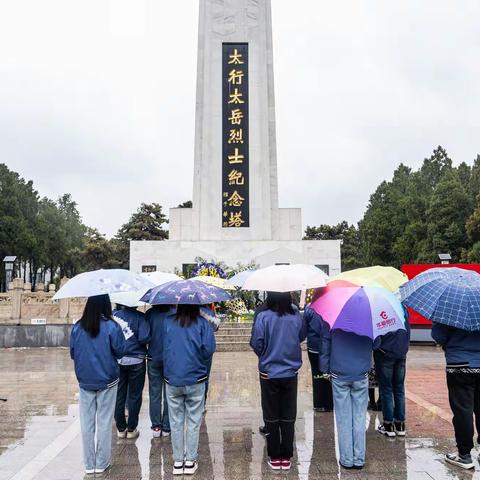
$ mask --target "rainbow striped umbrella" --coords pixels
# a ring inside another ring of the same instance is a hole
[[[367,286],[361,287],[345,281],[339,280],[331,282],[327,287],[320,290],[319,295],[311,304],[311,308],[327,322],[331,329],[338,329],[374,339],[381,335],[401,329],[405,329],[405,319],[403,307],[395,295],[385,288],[374,286]]]

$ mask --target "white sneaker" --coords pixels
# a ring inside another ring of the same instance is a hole
[[[475,468],[475,465],[470,454],[465,455],[461,455],[456,453],[445,454],[445,461],[449,463],[457,466],[464,469],[471,469]]]
[[[393,423],[382,423],[376,428],[377,432],[383,435],[387,436],[391,438],[396,436],[396,434]]]
[[[184,473],[184,463],[182,462],[174,462],[173,471],[173,475],[183,475]]]
[[[171,432],[167,431],[163,431],[163,429],[161,433],[162,437],[169,437],[171,436]]]
[[[93,475],[95,472],[95,470],[93,469],[86,469],[85,472],[86,475]]]
[[[189,461],[186,461],[184,465],[184,474],[187,475],[192,475],[196,472],[198,468],[198,464],[197,461],[193,462]]]
[[[117,429],[117,437],[121,439],[122,438],[126,438],[127,434],[127,429],[123,430],[125,431],[118,431]]]
[[[95,473],[96,474],[101,474],[108,470],[110,468],[110,464],[108,464],[105,468],[101,468],[101,469],[97,468],[96,467],[94,471]]]
[[[139,437],[140,431],[139,433],[138,429],[136,429],[132,431],[127,431],[126,438],[129,439],[135,439]]]
[[[162,433],[161,429],[158,427],[156,427],[152,429],[152,432],[153,438],[157,438],[161,437]]]

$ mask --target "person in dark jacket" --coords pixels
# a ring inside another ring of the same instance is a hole
[[[329,412],[333,410],[333,404],[332,387],[330,381],[324,378],[320,371],[319,362],[319,358],[322,345],[322,318],[312,309],[308,306],[305,307],[304,317],[307,327],[307,350],[312,372],[313,400],[313,409],[320,412]]]
[[[148,348],[147,366],[149,385],[149,412],[153,437],[158,438],[161,436],[168,437],[171,431],[170,426],[168,408],[168,404],[166,398],[164,376],[163,347],[164,337],[163,335],[165,318],[176,315],[176,308],[166,305],[154,305],[146,313],[145,318],[150,328],[150,338]]]
[[[214,304],[210,307],[200,307],[200,315],[208,321],[213,331],[214,332],[218,332],[220,325],[220,318],[216,314]],[[207,379],[205,383],[205,405],[208,397],[208,392],[210,380],[210,376],[213,360],[213,354],[207,364]],[[203,412],[206,413],[206,406]]]
[[[174,464],[173,475],[194,474],[198,467],[198,452],[199,432],[204,409],[205,397],[205,382],[209,376],[207,366],[216,348],[215,337],[212,328],[207,320],[200,316],[200,310],[198,305],[179,305],[175,316],[167,316],[164,321],[164,349],[163,353],[166,390],[172,434],[172,445]]]
[[[254,324],[255,325],[256,320],[259,314],[269,309],[267,303],[269,292],[267,292],[266,295],[265,301],[259,304],[255,309],[253,318],[253,322],[252,329]],[[267,429],[265,425],[259,427],[259,433],[265,436],[267,433]]]
[[[117,305],[117,309],[113,311],[113,319],[123,328],[129,328],[133,334],[130,340],[129,347],[124,356],[118,361],[120,368],[120,378],[118,387],[115,411],[115,418],[118,438],[124,438],[133,439],[139,437],[139,431],[137,430],[139,415],[142,403],[142,397],[145,381],[147,349],[146,345],[150,337],[150,326],[146,321],[143,313],[132,307]],[[128,424],[125,415],[125,406],[127,402],[127,391],[128,393]]]
[[[263,416],[266,429],[268,464],[274,470],[289,470],[293,453],[294,430],[297,411],[297,374],[302,365],[301,342],[306,338],[306,325],[298,310],[292,303],[291,293],[269,293],[267,303],[268,309],[258,314],[257,318],[252,330],[250,345],[258,357],[258,365],[260,377]]]
[[[365,463],[366,436],[365,425],[368,402],[368,372],[371,366],[372,359],[373,343],[370,338],[337,329],[331,331],[327,323],[323,321],[322,336],[322,350],[320,356],[320,371],[331,378],[332,384],[335,416],[337,427],[339,451],[340,457],[339,462],[342,467],[348,469],[362,469]]]
[[[85,469],[85,474],[102,473],[109,468],[111,460],[111,433],[113,417],[119,379],[119,367],[116,360],[123,357],[129,346],[125,340],[132,335],[127,329],[123,330],[113,319],[110,300],[108,295],[101,295],[88,298],[83,314],[79,321],[73,326],[70,339],[70,355],[74,362],[75,373],[80,387],[79,403],[80,407],[80,421],[83,445]]]
[[[374,345],[374,356],[375,366],[379,387],[382,408],[383,422],[377,428],[378,432],[389,437],[402,436],[406,436],[405,421],[405,391],[406,357],[408,352],[410,340],[410,327],[408,319],[408,314],[405,309],[405,329],[398,330],[376,338]]]
[[[446,375],[450,406],[453,414],[453,423],[458,453],[449,453],[445,455],[445,461],[465,469],[473,469],[475,466],[472,459],[471,452],[473,448],[474,427],[473,416],[479,417],[480,411],[479,404],[480,396],[480,331],[467,331],[434,322],[432,328],[432,337],[444,349],[446,360]],[[479,436],[480,432],[476,431]]]

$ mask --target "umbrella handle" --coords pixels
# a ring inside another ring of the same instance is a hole
[[[306,290],[302,290],[301,293],[300,299],[300,303],[299,305],[300,309],[303,309],[305,305],[306,299]]]

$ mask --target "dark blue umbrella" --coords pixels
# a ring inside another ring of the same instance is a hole
[[[166,304],[169,305],[187,304],[196,305],[204,305],[223,301],[230,300],[231,296],[224,290],[213,285],[202,282],[187,280],[181,280],[167,283],[151,289],[142,297],[141,301],[154,305]]]
[[[427,270],[400,287],[401,300],[406,305],[432,321],[469,331],[480,331],[480,275],[476,272],[455,267],[447,268],[441,267]]]

